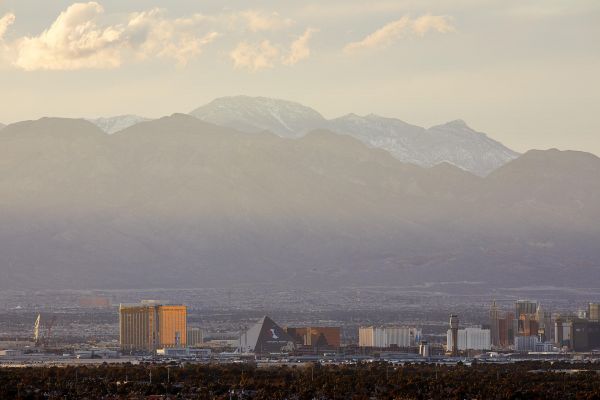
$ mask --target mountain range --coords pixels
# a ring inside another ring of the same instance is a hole
[[[400,286],[430,282],[474,281],[493,286],[554,285],[596,287],[600,284],[600,158],[585,152],[532,149],[481,177],[444,161],[430,168],[401,161],[389,152],[368,145],[353,136],[319,128],[291,138],[260,129],[251,133],[213,124],[183,113],[138,123],[110,135],[84,119],[45,118],[11,124],[0,131],[0,288],[99,288],[198,287],[271,282],[295,286],[391,285]],[[448,125],[462,131],[460,121]]]
[[[193,110],[190,114],[205,121],[247,132],[269,131],[286,138],[298,138],[315,129],[326,129],[337,133],[349,135],[372,147],[384,149],[401,161],[427,167],[433,166],[446,162],[481,176],[486,175],[519,155],[500,143],[468,127],[464,121],[458,120],[426,129],[418,126],[412,125],[395,118],[387,118],[372,114],[361,116],[350,114],[335,119],[327,120],[315,110],[294,102],[262,97],[235,96],[219,98],[202,107]]]
[[[281,137],[297,139],[316,129],[324,129],[341,134],[350,135],[371,147],[385,150],[401,161],[425,167],[430,167],[443,163],[449,163],[480,176],[484,176],[520,155],[484,134],[471,129],[463,120],[456,120],[429,128],[412,125],[395,118],[387,118],[372,114],[361,116],[350,114],[337,118],[328,120],[315,110],[295,102],[263,97],[235,96],[218,98],[203,106],[191,111],[190,115],[210,123],[235,129],[241,132],[252,133],[268,131]],[[133,115],[122,115],[113,117],[88,119],[105,132],[112,134],[149,119]]]

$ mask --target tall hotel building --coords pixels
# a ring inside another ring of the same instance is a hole
[[[393,327],[395,326],[383,327],[370,326],[368,327],[359,327],[359,347],[369,347],[386,348],[395,346],[400,347],[413,347],[418,346],[422,333],[421,328],[411,327]]]
[[[121,304],[119,309],[120,321],[120,343],[122,351],[144,351],[153,352],[158,348],[187,346],[187,326],[186,322],[187,312],[186,305],[166,305],[153,301],[144,301],[139,304]]]

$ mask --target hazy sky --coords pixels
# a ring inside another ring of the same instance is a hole
[[[6,123],[45,116],[93,117],[129,113],[155,117],[177,112],[187,112],[217,97],[240,94],[286,98],[311,106],[330,118],[350,112],[393,116],[418,125],[429,126],[459,118],[518,151],[551,147],[579,149],[600,154],[600,21],[600,0],[509,0],[282,1],[105,0],[78,3],[60,0],[0,0],[0,122]]]

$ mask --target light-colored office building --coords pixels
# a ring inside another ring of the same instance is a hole
[[[203,344],[204,337],[202,328],[197,327],[188,327],[187,330],[187,345],[190,346],[198,346]]]
[[[421,328],[411,327],[397,327],[393,326],[387,327],[379,327],[371,326],[367,327],[359,327],[359,347],[367,347],[386,348],[395,346],[400,347],[416,347],[418,344],[422,335]]]
[[[172,347],[184,347],[187,343],[187,310],[185,305],[166,305],[153,302],[145,302],[138,304],[121,304],[119,308],[120,320],[120,342],[122,351],[145,351],[154,352],[157,348]]]
[[[491,333],[489,329],[483,329],[480,327],[469,327],[467,328],[458,330],[458,336],[457,345],[459,351],[468,350],[491,350]],[[451,352],[453,348],[452,332],[450,328],[447,332],[447,350]]]

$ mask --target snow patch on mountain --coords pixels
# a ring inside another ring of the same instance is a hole
[[[425,128],[409,124],[399,119],[382,117],[374,114],[363,116],[350,114],[330,120],[325,119],[320,113],[299,103],[263,97],[236,96],[219,98],[189,113],[201,120],[247,132],[269,131],[282,137],[298,138],[315,129],[327,129],[336,133],[349,135],[372,147],[383,149],[389,152],[401,161],[427,167],[433,166],[443,163],[449,163],[477,175],[484,176],[520,155],[485,134],[474,130],[461,120],[456,120],[429,128]]]
[[[108,134],[112,134],[137,124],[141,122],[145,122],[150,120],[150,119],[142,117],[135,115],[119,115],[121,116],[105,117],[98,118],[92,119],[87,119]]]
[[[416,164],[422,166],[429,167],[444,163],[449,163],[480,176],[484,176],[508,162],[516,158],[519,154],[490,138],[485,134],[474,130],[461,120],[457,120],[429,128],[425,128],[408,124],[398,119],[381,117],[373,114],[362,117],[351,114],[330,121],[329,129],[335,132],[348,134],[360,140],[370,146],[386,150],[402,161]]]
[[[290,137],[295,138],[300,137],[312,130],[326,127],[327,122],[323,116],[313,109],[294,102],[263,97],[236,96],[219,98],[205,105],[194,110],[189,114],[204,121],[236,129],[245,132],[269,131],[283,137]]]

